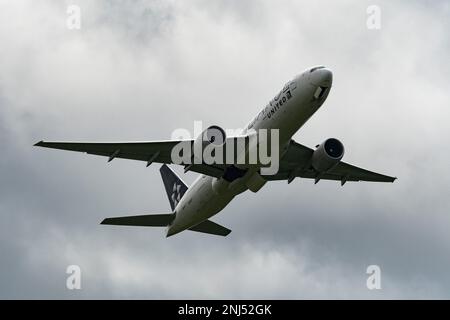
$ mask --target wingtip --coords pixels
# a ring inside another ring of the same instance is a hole
[[[34,146],[42,146],[44,142],[43,140],[42,140],[38,142],[33,145]]]

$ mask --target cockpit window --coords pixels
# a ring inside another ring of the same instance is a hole
[[[317,99],[318,99],[322,98],[325,93],[327,89],[327,87],[318,86],[314,94],[314,98]]]
[[[316,70],[321,69],[326,67],[323,66],[318,66],[313,68],[310,70],[310,74],[311,73]]]

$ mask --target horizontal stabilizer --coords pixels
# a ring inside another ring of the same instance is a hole
[[[131,216],[108,218],[104,219],[100,224],[109,225],[114,225],[135,226],[143,226],[148,227],[152,226],[157,227],[164,227],[169,225],[173,220],[175,216],[172,212],[171,214],[161,214],[147,215]]]
[[[207,220],[203,222],[189,229],[189,230],[199,232],[205,233],[222,236],[227,236],[230,232],[231,234],[231,230],[209,220]]]

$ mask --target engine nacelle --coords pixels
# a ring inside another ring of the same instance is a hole
[[[212,189],[214,193],[218,195],[221,194],[228,189],[228,188],[230,184],[231,183],[222,178],[213,178],[212,181]]]
[[[204,130],[196,139],[194,142],[193,148],[194,158],[200,163],[208,159],[204,159],[204,155],[209,155],[215,152],[211,152],[213,149],[222,148],[222,151],[224,145],[226,141],[226,134],[224,130],[219,126],[213,125]],[[206,163],[211,164],[208,160]],[[205,152],[205,148],[207,152]]]
[[[267,182],[258,172],[254,172],[249,178],[246,183],[246,185],[250,191],[251,191],[255,193],[259,191],[265,184]]]
[[[317,171],[321,173],[326,172],[332,168],[343,158],[344,152],[344,147],[342,143],[338,140],[334,138],[329,138],[317,147],[312,156],[312,167]]]

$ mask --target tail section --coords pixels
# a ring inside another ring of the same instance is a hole
[[[189,187],[179,178],[177,174],[173,171],[165,164],[163,164],[160,169],[161,176],[168,196],[172,211],[174,211],[176,206],[183,196]]]
[[[172,210],[171,213],[145,215],[129,216],[106,218],[100,224],[106,225],[129,226],[156,227],[169,227],[168,229],[167,236],[171,236],[184,230],[173,229],[174,225],[172,223],[175,218],[175,208],[188,189],[188,186],[179,178],[175,172],[171,170],[165,163],[160,169],[161,176],[167,193]],[[209,220],[206,220],[190,228],[188,230],[220,236],[227,236],[231,231],[231,230]]]

